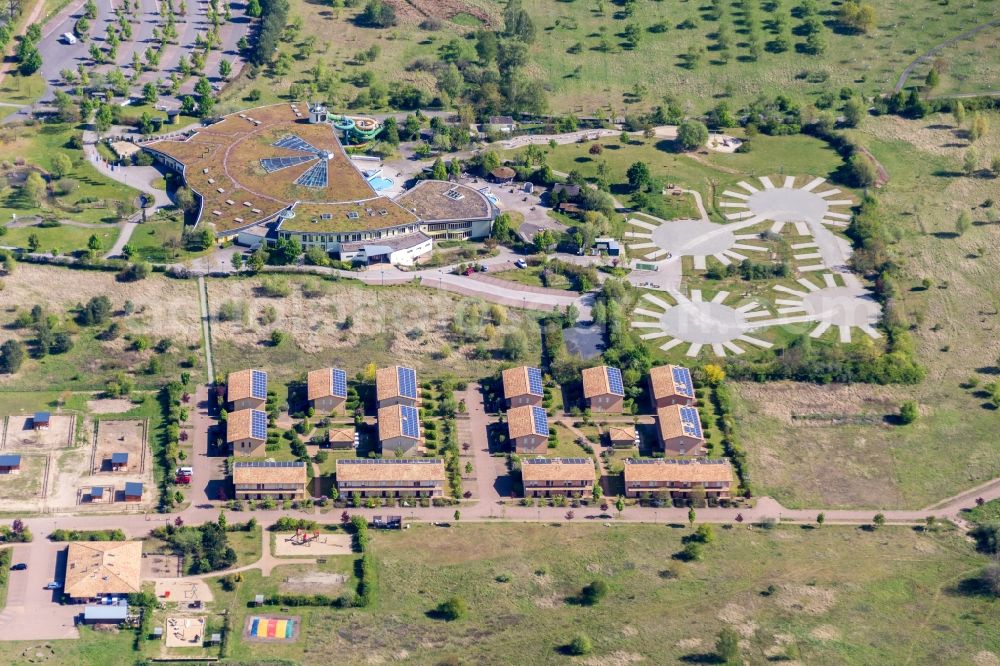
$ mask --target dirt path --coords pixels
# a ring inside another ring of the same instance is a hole
[[[17,37],[23,36],[26,32],[29,26],[37,22],[44,8],[45,4],[44,0],[36,0],[35,4],[27,18],[15,36],[11,39],[7,50],[4,54],[4,60],[3,65],[0,65],[0,83],[1,85],[10,70],[17,66],[15,61],[7,61],[7,57],[13,55],[17,45]]]
[[[909,77],[917,66],[944,48],[956,42],[976,34],[981,31],[990,27],[1000,25],[1000,19],[994,19],[965,31],[941,43],[914,59],[903,71],[894,88],[894,92],[900,92],[905,85]]]

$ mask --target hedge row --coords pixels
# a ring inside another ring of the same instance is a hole
[[[733,400],[728,387],[724,383],[716,386],[711,393],[713,403],[716,409],[722,434],[722,441],[725,452],[731,461],[740,483],[742,494],[748,497],[752,496],[752,489],[750,483],[746,460],[746,452],[735,435],[735,431],[733,415]]]

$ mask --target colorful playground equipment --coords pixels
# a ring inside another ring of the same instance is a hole
[[[248,637],[256,639],[287,640],[294,636],[294,619],[284,619],[261,617],[253,617],[250,621],[247,633]]]
[[[306,530],[297,527],[295,534],[287,539],[294,545],[308,545],[319,538],[320,534],[318,530],[314,531],[311,536]]]

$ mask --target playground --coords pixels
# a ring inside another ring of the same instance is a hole
[[[275,556],[300,556],[306,554],[313,556],[338,555],[348,555],[353,553],[351,536],[346,534],[325,534],[318,532],[308,532],[300,530],[294,533],[279,533],[275,535],[274,552]]]
[[[292,641],[298,639],[300,619],[298,616],[266,616],[252,615],[247,617],[244,628],[243,639],[251,641]]]
[[[203,580],[191,578],[167,578],[165,579],[155,579],[155,595],[162,602],[167,603],[171,602],[186,605],[196,602],[207,603],[214,600],[210,587]]]
[[[168,648],[177,647],[200,647],[205,639],[205,626],[206,622],[204,616],[193,617],[177,616],[172,616],[167,618],[165,630],[165,643]]]

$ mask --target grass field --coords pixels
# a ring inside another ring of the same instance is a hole
[[[420,525],[403,532],[375,534],[373,544],[380,580],[376,605],[370,609],[293,608],[287,613],[302,617],[301,636],[293,643],[247,643],[238,635],[254,594],[293,591],[297,581],[324,581],[322,592],[332,596],[355,589],[355,556],[328,556],[325,564],[282,566],[266,579],[249,570],[235,591],[227,592],[214,580],[215,612],[227,608],[232,616],[227,655],[236,661],[283,659],[302,664],[325,663],[334,652],[343,663],[396,662],[422,664],[455,658],[459,663],[508,664],[514,653],[522,664],[545,664],[563,660],[560,649],[580,632],[591,637],[595,649],[587,664],[626,664],[645,659],[652,663],[711,663],[715,637],[724,625],[740,632],[742,657],[753,665],[786,659],[809,664],[989,664],[1000,654],[1000,634],[994,621],[997,601],[965,592],[962,583],[976,574],[987,561],[954,532],[924,533],[903,528],[862,529],[828,526],[818,530],[784,526],[771,530],[717,529],[702,561],[683,564],[670,559],[689,529],[658,526],[621,525],[610,528],[576,523],[559,525],[459,524],[448,530]],[[132,633],[96,633],[82,627],[80,640],[51,642],[57,663],[133,664]],[[469,616],[451,623],[433,618],[429,611],[452,595],[465,599]],[[611,588],[606,598],[592,608],[571,603],[583,585],[602,578]],[[1,642],[0,661],[21,665],[30,642]],[[666,621],[663,608],[684,621]]]
[[[0,219],[7,223],[15,215],[19,218],[37,216],[88,223],[116,222],[118,217],[114,207],[114,201],[132,202],[139,192],[103,176],[87,161],[81,149],[69,147],[68,141],[81,130],[69,124],[52,123],[27,126],[11,126],[0,130],[0,162],[5,172],[20,169],[19,163],[34,166],[46,173],[51,171],[54,157],[58,154],[64,154],[72,160],[72,167],[65,177],[77,183],[75,189],[69,194],[58,197],[51,197],[40,206],[36,206],[23,195],[18,187],[10,186],[5,178],[0,186]],[[68,226],[45,229],[9,229],[7,235],[0,239],[0,244],[26,246],[28,233],[35,232],[43,242],[42,250],[58,249],[64,252],[87,247],[86,242],[92,232],[103,237],[104,247],[110,247],[117,235],[117,229],[110,226],[106,229],[81,229]]]
[[[735,0],[722,1],[722,21],[708,20],[708,3],[639,2],[630,17],[621,2],[524,2],[538,34],[530,48],[524,73],[545,85],[550,108],[557,113],[620,112],[651,107],[667,92],[681,93],[690,113],[703,113],[725,95],[737,106],[760,95],[786,94],[810,102],[822,94],[848,85],[868,95],[890,91],[904,68],[918,54],[967,29],[993,18],[988,4],[930,3],[917,8],[905,0],[877,2],[876,27],[866,35],[849,34],[836,23],[837,1],[823,0],[817,3],[827,49],[820,55],[804,54],[801,17],[789,15],[796,3],[754,2],[763,51],[755,62],[751,55],[745,12]],[[331,8],[325,4],[295,3],[291,15],[302,19],[302,30],[278,46],[290,59],[291,74],[273,78],[241,79],[227,91],[231,108],[236,108],[249,90],[259,90],[265,103],[278,99],[292,82],[312,80],[308,71],[318,62],[339,80],[329,101],[341,107],[358,92],[348,81],[362,70],[372,71],[379,85],[412,84],[434,95],[437,91],[432,73],[406,67],[418,59],[437,60],[439,49],[458,35],[463,57],[474,58],[473,42],[465,42],[484,17],[492,28],[502,28],[502,3],[485,0],[458,0],[442,3],[413,2],[399,6],[400,24],[386,30],[363,27],[355,22],[358,9]],[[962,42],[957,51],[971,54],[966,59],[988,63],[979,68],[995,73],[999,54],[990,44]],[[773,20],[779,11],[791,31],[789,49],[779,54],[770,48],[775,36]],[[732,37],[727,57],[717,49],[715,35],[723,23]],[[354,55],[374,46],[381,50],[374,63],[355,65]],[[430,31],[417,27],[427,14],[445,19],[442,30]],[[705,49],[697,65],[688,70],[681,57],[692,47]],[[302,58],[300,45],[311,36],[319,37],[315,55]],[[639,43],[630,47],[622,35],[629,24],[638,29]],[[323,38],[331,33],[340,36],[334,44]],[[970,75],[961,85],[978,86]],[[955,73],[961,75],[964,67],[956,62]],[[662,23],[662,33],[649,30]]]
[[[315,278],[280,278],[289,288],[288,297],[270,298],[260,294],[261,278],[209,282],[209,305],[214,316],[226,301],[246,305],[247,321],[213,322],[213,346],[217,371],[224,373],[249,366],[268,368],[276,385],[304,376],[307,371],[328,365],[340,366],[353,376],[371,362],[380,366],[403,361],[413,366],[423,379],[447,372],[459,378],[475,378],[493,372],[504,333],[516,328],[524,331],[529,342],[527,362],[536,362],[540,353],[540,333],[533,315],[514,310],[507,311],[508,322],[494,327],[485,320],[489,307],[478,300],[461,298],[442,292],[406,286],[384,287],[363,286],[351,281],[328,282]],[[268,340],[272,329],[282,329],[289,337],[276,348]],[[472,352],[481,343],[487,351],[486,359],[477,359]],[[456,321],[465,314],[459,327],[461,338],[455,331]],[[267,322],[272,307],[274,320]],[[486,340],[491,325],[494,335]],[[477,308],[481,316],[473,316]]]
[[[430,527],[377,537],[375,550],[380,562],[381,580],[414,581],[383,590],[379,608],[391,609],[409,628],[393,649],[406,648],[418,662],[422,643],[444,644],[479,663],[501,663],[515,650],[521,663],[548,663],[576,632],[589,634],[601,663],[625,663],[626,655],[639,655],[663,663],[676,663],[710,651],[719,627],[729,623],[747,638],[746,656],[755,664],[794,645],[803,663],[933,663],[943,655],[961,662],[981,650],[996,650],[1000,634],[981,623],[995,603],[958,597],[946,590],[981,563],[959,538],[925,536],[902,530],[871,534],[855,529],[822,530],[782,529],[764,533],[720,530],[704,561],[678,567],[676,580],[660,573],[672,569],[668,557],[687,530],[665,530],[661,527],[517,526],[460,526],[448,534]],[[452,626],[428,619],[424,613],[452,593],[467,599],[471,617]],[[606,578],[612,589],[606,602],[584,609],[566,602],[593,578]],[[945,634],[957,640],[940,642],[939,633],[924,643],[917,633],[922,626],[949,627]],[[668,607],[686,621],[667,622],[653,609]],[[892,621],[900,611],[916,619],[912,624]],[[876,562],[862,571],[850,564],[859,560]],[[377,648],[376,632],[362,647]],[[511,577],[511,583],[496,582],[502,573]],[[510,555],[510,543],[520,544],[516,555]],[[764,597],[769,584],[778,590]]]
[[[923,506],[1000,475],[1000,460],[994,435],[997,414],[983,388],[997,377],[996,362],[1000,349],[995,333],[1000,285],[997,269],[1000,228],[995,222],[997,210],[982,204],[998,192],[995,178],[962,176],[961,162],[969,144],[947,116],[932,116],[916,122],[887,117],[869,119],[853,135],[889,169],[890,183],[878,194],[898,241],[893,247],[902,267],[898,305],[912,323],[918,358],[928,369],[927,381],[915,387],[853,386],[835,389],[790,385],[737,385],[742,404],[735,422],[751,456],[751,476],[758,492],[772,495],[791,506]],[[981,156],[995,155],[1000,148],[1000,116],[990,116],[992,130],[975,145]],[[903,400],[916,399],[920,408],[920,419],[908,426],[889,425]],[[953,231],[960,212],[969,211],[974,223],[961,237]],[[930,278],[933,287],[924,291],[920,282]],[[941,444],[946,442],[960,443],[958,450]]]
[[[653,176],[700,193],[710,216],[716,222],[724,222],[723,210],[717,208],[716,196],[728,187],[748,177],[781,174],[830,178],[842,164],[842,159],[829,145],[818,139],[803,135],[769,137],[761,135],[753,139],[753,150],[748,153],[723,154],[706,151],[694,154],[677,152],[673,141],[632,137],[626,145],[618,137],[606,138],[593,142],[560,145],[555,148],[544,147],[548,163],[554,170],[568,173],[575,170],[588,179],[597,178],[599,162],[607,163],[611,193],[628,201],[627,170],[631,164],[641,161],[647,164]],[[697,212],[690,197],[682,197],[679,204],[672,204],[677,210],[666,210],[670,218],[697,218]],[[601,155],[591,155],[589,151],[594,142],[603,147]],[[504,156],[511,157],[517,151],[511,151]]]
[[[17,375],[0,375],[0,389],[18,391],[103,389],[107,380],[120,372],[131,373],[137,387],[161,386],[165,377],[177,378],[181,365],[192,356],[196,366],[200,365],[200,322],[196,284],[192,281],[171,280],[155,275],[141,282],[117,283],[113,273],[70,270],[19,263],[12,275],[4,276],[3,307],[0,311],[0,341],[16,337],[28,345],[29,355]],[[13,325],[19,314],[29,310],[37,303],[58,319],[56,330],[69,331],[74,343],[70,352],[30,358],[35,332],[30,328],[19,328]],[[102,293],[109,296],[115,315],[105,324],[89,327],[78,326],[71,309]],[[121,330],[118,337],[106,340],[104,334],[112,322],[117,322]],[[154,347],[165,337],[173,342],[165,352],[159,353]],[[148,373],[149,363],[155,358],[161,364],[158,372]],[[139,350],[135,341],[142,336],[149,348]],[[133,314],[124,314],[127,301],[133,305]]]

